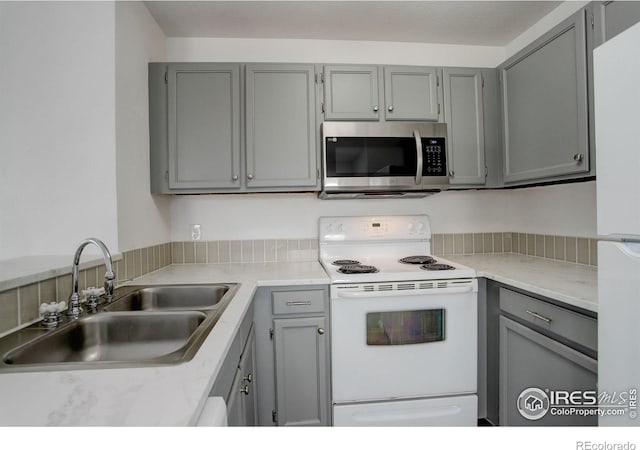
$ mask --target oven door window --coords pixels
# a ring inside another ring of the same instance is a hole
[[[444,309],[432,309],[428,310],[397,311],[385,312],[371,312],[366,314],[367,345],[405,345],[443,341],[445,336],[444,318],[445,314]]]

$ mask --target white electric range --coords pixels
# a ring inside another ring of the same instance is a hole
[[[431,255],[431,231],[428,217],[424,215],[395,216],[321,217],[319,223],[320,262],[331,278],[332,383],[333,421],[335,426],[474,426],[477,422],[477,280],[473,269]]]

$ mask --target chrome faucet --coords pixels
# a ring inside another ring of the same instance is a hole
[[[69,299],[69,306],[66,315],[72,317],[76,318],[82,313],[82,309],[80,305],[80,297],[78,293],[79,263],[82,252],[88,244],[95,244],[102,252],[106,269],[104,286],[105,292],[105,296],[108,303],[113,299],[113,294],[115,274],[113,270],[111,254],[103,242],[96,238],[87,238],[81,242],[75,254],[72,269],[72,292]]]

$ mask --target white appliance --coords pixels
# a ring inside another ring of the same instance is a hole
[[[594,63],[597,182],[597,218],[598,234],[602,240],[598,244],[598,389],[601,394],[626,393],[630,397],[635,389],[640,389],[640,89],[640,59],[637,55],[640,47],[640,23],[605,43],[594,51]],[[640,425],[632,400],[628,397],[626,414],[619,416],[601,416],[598,425]],[[610,405],[601,401],[601,407]]]
[[[319,223],[320,262],[331,278],[330,301],[332,340],[331,344],[333,421],[335,426],[475,426],[477,422],[477,284],[475,270],[430,255],[431,232],[428,217],[424,215],[409,216],[321,217]]]

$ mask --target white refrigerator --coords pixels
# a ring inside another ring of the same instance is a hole
[[[598,245],[598,388],[601,410],[608,415],[599,416],[599,426],[639,426],[640,422],[636,396],[640,389],[640,24],[635,25],[594,50],[594,84],[597,190],[597,227],[600,240]]]

